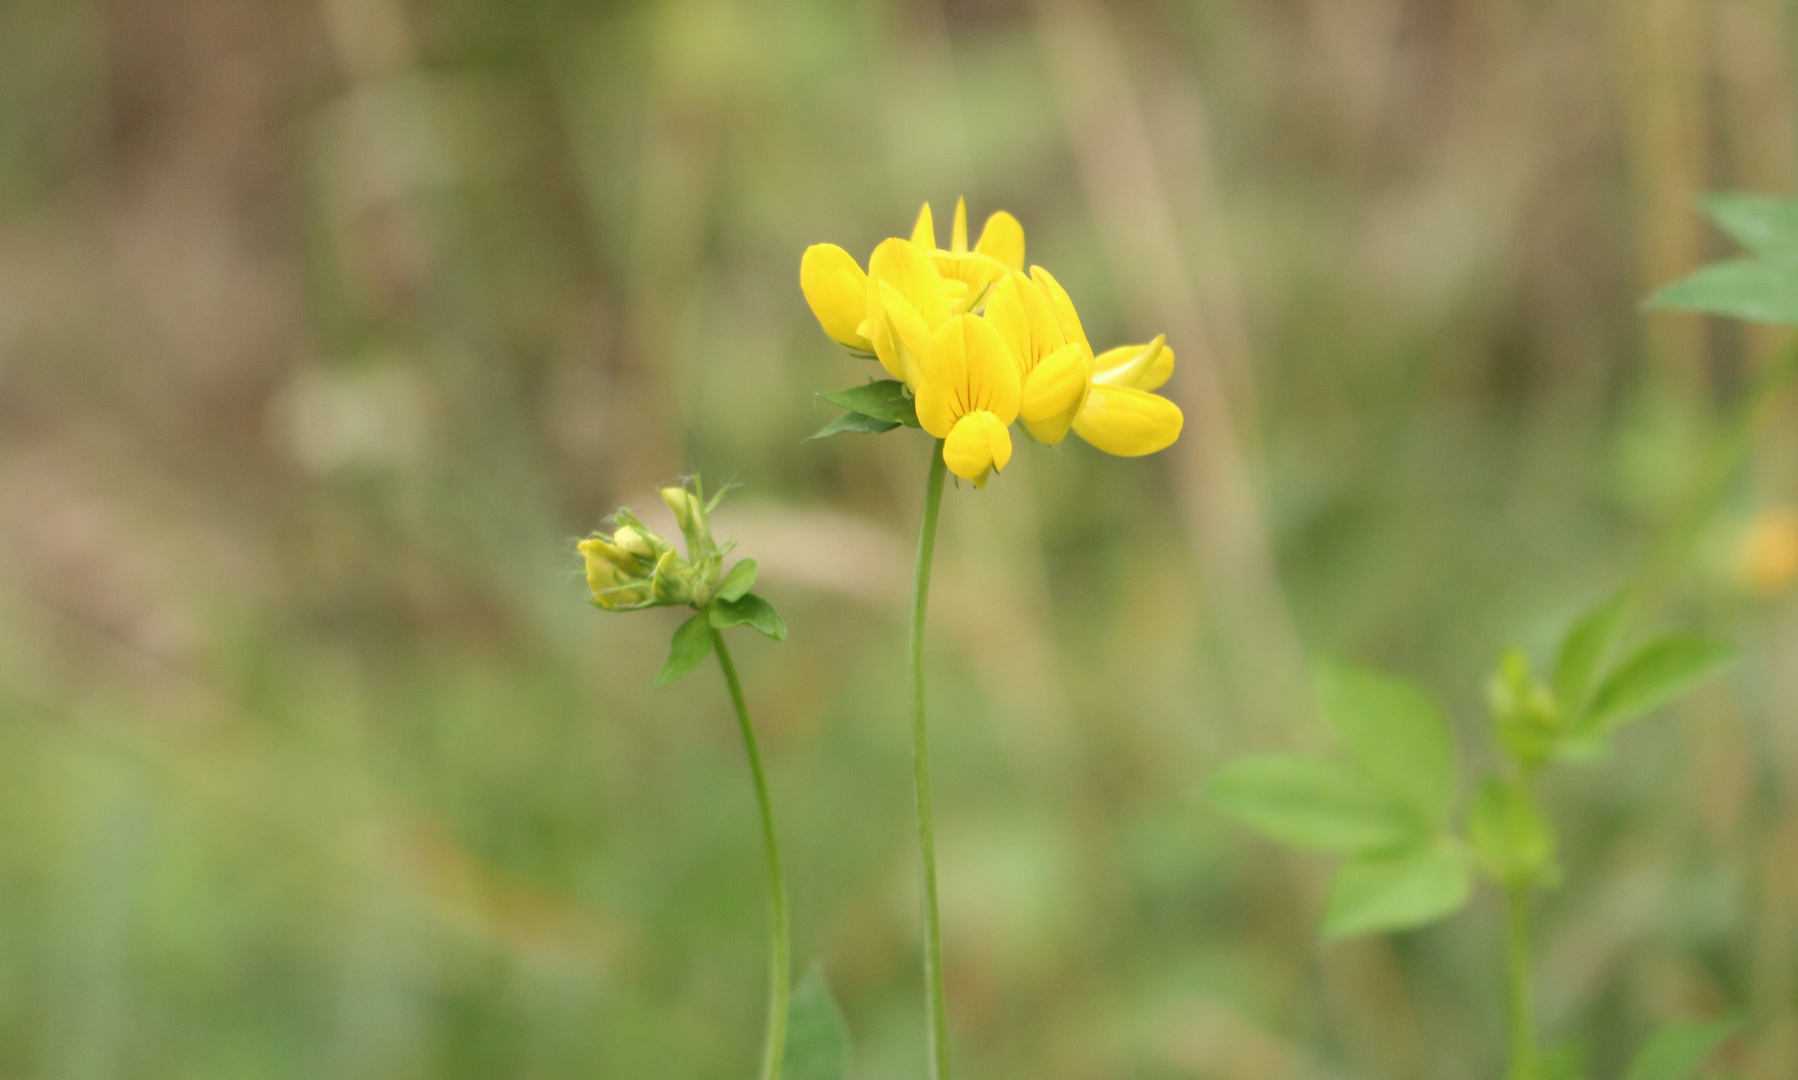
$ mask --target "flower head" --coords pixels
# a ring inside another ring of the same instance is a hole
[[[711,534],[708,515],[717,502],[707,505],[696,485],[694,490],[685,486],[664,488],[660,493],[683,531],[687,550],[685,556],[626,508],[615,513],[619,526],[612,534],[596,533],[579,542],[593,603],[604,610],[625,611],[650,607],[687,605],[702,609],[718,591],[723,559],[733,545],[716,543]]]

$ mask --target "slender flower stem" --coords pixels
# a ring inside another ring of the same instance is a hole
[[[924,655],[925,619],[937,526],[946,472],[942,440],[936,440],[927,484],[914,577],[910,622],[909,651],[913,690],[912,709],[914,752],[914,775],[919,839],[922,862],[925,992],[931,1080],[949,1080],[950,1070],[940,935],[937,880],[925,698]]]
[[[712,634],[714,649],[726,680],[740,725],[760,812],[767,862],[771,922],[770,991],[765,1050],[761,1075],[762,1080],[780,1080],[787,1029],[791,980],[790,933],[788,910],[780,852],[770,796],[757,742],[738,675],[722,633],[714,627]]]
[[[1537,1070],[1532,981],[1530,893],[1527,889],[1514,887],[1506,890],[1507,926],[1507,1006],[1511,1051],[1510,1080],[1536,1080]]]

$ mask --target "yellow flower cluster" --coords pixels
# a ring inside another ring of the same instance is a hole
[[[1095,355],[1069,295],[1046,269],[1036,265],[1024,274],[1024,229],[1009,212],[993,213],[972,249],[968,247],[965,201],[958,201],[948,250],[937,248],[931,208],[925,203],[910,238],[889,238],[876,247],[865,271],[847,251],[833,244],[812,245],[801,258],[801,288],[827,335],[851,349],[872,355],[911,393],[922,429],[944,441],[944,460],[951,471],[979,486],[1008,463],[1012,450],[1009,426],[1020,421],[1033,439],[1054,445],[1071,430],[1102,451],[1123,457],[1158,452],[1177,440],[1184,420],[1178,406],[1153,392],[1171,376],[1175,356],[1162,337]]]

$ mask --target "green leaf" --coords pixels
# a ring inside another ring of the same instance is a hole
[[[1614,728],[1664,704],[1709,678],[1736,659],[1735,647],[1717,640],[1691,635],[1674,635],[1648,643],[1621,665],[1599,688],[1582,729],[1600,732]]]
[[[877,434],[889,431],[899,426],[897,422],[886,421],[857,412],[849,412],[828,424],[806,440],[810,441],[844,433],[854,433]]]
[[[1710,196],[1702,201],[1701,206],[1717,224],[1750,251],[1762,256],[1798,255],[1798,201],[1754,194],[1730,193]]]
[[[1689,1080],[1722,1043],[1742,1025],[1739,1018],[1729,1017],[1707,1022],[1693,1022],[1671,1025],[1658,1033],[1636,1054],[1625,1075],[1625,1080]]]
[[[1379,786],[1398,797],[1432,823],[1445,822],[1452,804],[1456,781],[1456,760],[1445,717],[1429,694],[1413,684],[1375,672],[1331,662],[1320,671],[1320,693],[1324,711],[1357,764]]]
[[[1553,691],[1564,718],[1571,721],[1583,712],[1612,645],[1628,614],[1632,595],[1626,590],[1583,615],[1569,630],[1560,647],[1554,671]]]
[[[790,1003],[788,1034],[781,1080],[848,1080],[852,1070],[852,1046],[848,1026],[819,969],[814,967],[795,988]]]
[[[733,565],[720,582],[715,593],[718,598],[727,601],[737,601],[753,587],[757,577],[757,564],[753,558],[745,558]]]
[[[788,631],[783,619],[768,601],[750,592],[733,602],[717,598],[708,608],[711,626],[721,630],[740,625],[747,625],[768,637],[777,640],[785,640]]]
[[[709,656],[712,646],[711,630],[705,614],[700,613],[685,621],[675,632],[672,639],[670,653],[654,684],[657,688],[668,684],[689,672]]]
[[[1471,872],[1464,857],[1452,847],[1441,845],[1411,851],[1365,855],[1347,861],[1337,872],[1321,930],[1327,940],[1420,927],[1456,912],[1468,901],[1472,886]]]
[[[1798,256],[1781,256],[1776,258],[1728,261],[1704,267],[1685,279],[1664,287],[1647,301],[1646,306],[1703,312],[1763,323],[1798,325]]]
[[[1494,881],[1509,888],[1534,888],[1550,884],[1559,876],[1555,860],[1556,842],[1552,827],[1527,790],[1519,784],[1491,778],[1482,785],[1468,813],[1468,838],[1476,860]]]
[[[903,383],[895,380],[879,380],[855,387],[817,395],[825,400],[851,411],[879,420],[916,428],[920,426],[916,414],[915,405]]]
[[[1296,846],[1349,854],[1413,844],[1427,837],[1429,831],[1417,816],[1350,766],[1324,758],[1284,754],[1266,754],[1243,758],[1225,767],[1206,786],[1205,797],[1218,809],[1238,821],[1277,840]]]

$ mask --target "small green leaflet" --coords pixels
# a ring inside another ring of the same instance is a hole
[[[1798,201],[1745,193],[1712,195],[1701,202],[1702,207],[1717,224],[1743,246],[1758,256],[1798,255]]]
[[[1472,875],[1464,855],[1446,844],[1410,851],[1364,855],[1345,862],[1337,872],[1321,931],[1326,940],[1414,928],[1432,923],[1459,910],[1471,896]]]
[[[727,601],[737,601],[753,587],[757,576],[757,564],[753,558],[745,558],[736,563],[720,582],[715,594],[718,598]]]
[[[1683,280],[1664,287],[1646,302],[1648,307],[1686,310],[1733,317],[1753,322],[1798,326],[1798,255],[1786,254],[1775,258],[1738,260],[1714,264],[1702,268]]]
[[[1319,673],[1320,695],[1324,712],[1361,770],[1378,786],[1399,798],[1432,823],[1446,822],[1453,800],[1457,777],[1456,761],[1446,719],[1432,697],[1413,683],[1340,663],[1326,663]]]
[[[788,631],[783,619],[768,601],[752,593],[747,593],[735,601],[717,599],[707,608],[711,627],[721,630],[740,625],[747,625],[768,637],[777,640],[785,640]]]
[[[1245,825],[1293,846],[1349,854],[1420,843],[1429,837],[1429,828],[1417,815],[1350,766],[1324,758],[1285,754],[1265,754],[1242,758],[1220,771],[1206,787],[1205,796],[1216,808]]]
[[[877,434],[892,430],[900,425],[896,422],[885,421],[857,412],[849,412],[828,424],[806,440],[810,441],[844,433],[854,433]]]
[[[1647,713],[1710,678],[1736,659],[1736,650],[1727,643],[1692,635],[1675,635],[1656,640],[1642,647],[1605,680],[1598,690],[1581,728],[1585,732],[1602,733]]]
[[[848,1080],[852,1070],[852,1048],[849,1028],[819,969],[815,966],[796,987],[791,998],[785,1059],[782,1069],[782,1080]]]
[[[859,386],[817,395],[825,400],[848,410],[881,421],[913,427],[919,427],[914,403],[903,383],[895,380],[878,380]]]
[[[1577,717],[1584,711],[1592,690],[1630,606],[1631,594],[1625,591],[1585,614],[1570,628],[1559,650],[1553,676],[1553,691],[1563,717],[1570,720]]]
[[[1664,1029],[1655,1035],[1633,1059],[1625,1075],[1625,1080],[1689,1080],[1722,1043],[1742,1025],[1738,1018],[1730,1017],[1714,1021],[1677,1024]]]
[[[691,671],[709,656],[712,646],[711,630],[705,614],[700,613],[685,621],[674,633],[668,658],[653,684],[657,687],[664,686]]]

